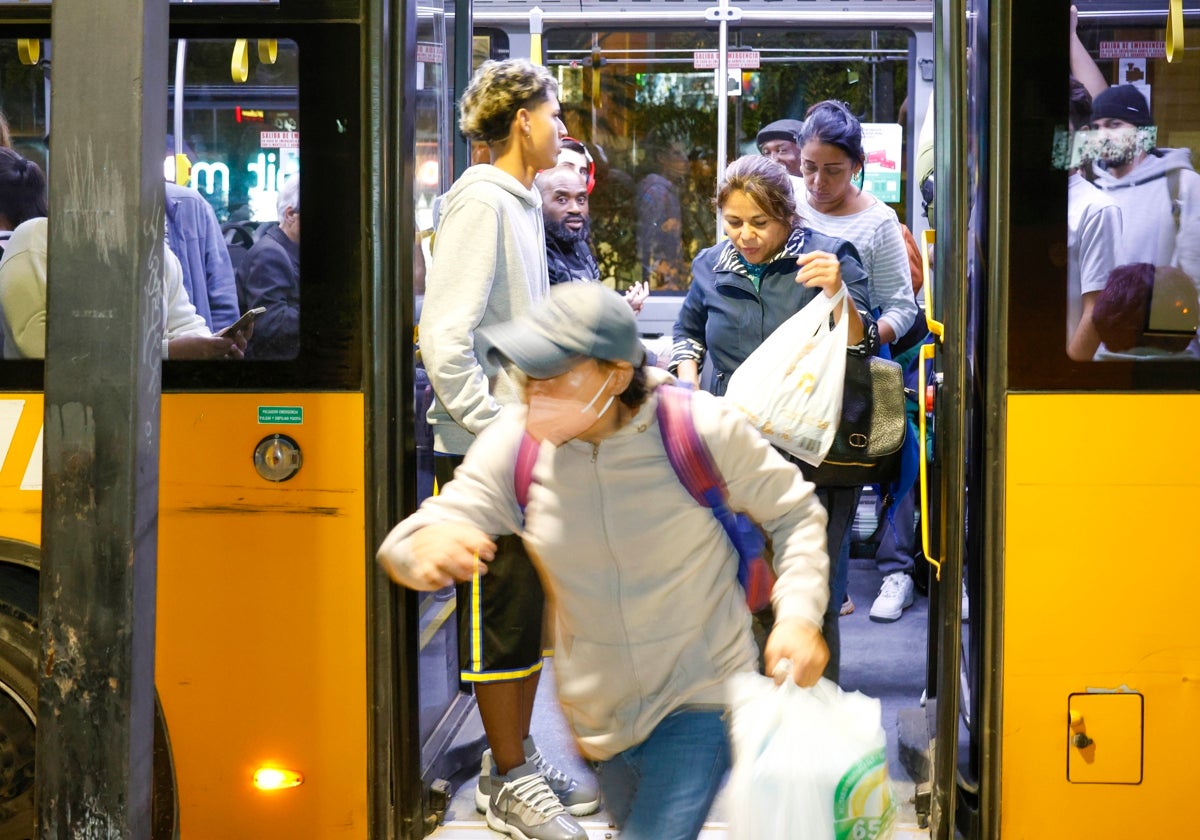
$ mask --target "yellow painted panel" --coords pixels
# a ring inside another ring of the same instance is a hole
[[[363,410],[361,394],[168,394],[162,400],[156,682],[167,718],[177,771],[183,840],[230,838],[281,840],[367,837],[366,573]],[[0,398],[0,535],[40,544],[42,394],[7,394]],[[278,431],[290,435],[301,446],[305,464],[292,480],[276,484],[261,479],[253,468],[253,448],[263,438]],[[291,789],[265,793],[252,788],[253,773],[263,765],[300,771],[305,783]],[[259,405],[302,407],[303,424],[259,425]]]
[[[366,838],[366,659],[363,406],[359,394],[191,394],[166,396],[163,403],[159,541],[157,681],[176,757],[183,840],[218,838]],[[258,477],[251,458],[257,441],[277,431],[297,440],[305,460],[296,477],[276,485]],[[262,765],[302,772],[305,781],[298,787],[264,794],[251,787],[252,774]],[[303,407],[302,425],[259,426],[256,409],[263,404]]]
[[[1200,613],[1190,601],[1200,588],[1200,528],[1194,524],[1200,489],[1200,445],[1192,444],[1200,427],[1200,395],[1016,394],[1008,396],[1005,446],[1005,497],[1002,661],[1001,830],[1003,838],[1124,838],[1130,836],[1172,836],[1177,827],[1181,781],[1191,778],[1200,748],[1200,732],[1191,724],[1200,706]],[[1072,694],[1125,689],[1144,696],[1144,774],[1140,784],[1071,784],[1064,749],[1064,699]],[[1133,835],[1128,819],[1137,814]]]
[[[7,393],[0,396],[0,536],[40,545],[42,452],[41,445],[43,398],[41,393]]]
[[[1075,694],[1068,699],[1068,715],[1073,722],[1067,727],[1068,741],[1067,746],[1068,778],[1072,783],[1135,784],[1142,780],[1143,697],[1139,694],[1119,692]]]

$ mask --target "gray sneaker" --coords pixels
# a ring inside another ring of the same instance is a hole
[[[491,829],[508,835],[516,840],[587,840],[587,834],[575,819],[568,814],[533,762],[527,762],[503,776],[495,776],[486,812],[486,822]]]
[[[569,813],[574,816],[587,816],[599,810],[600,804],[600,795],[598,787],[593,780],[585,779],[577,780],[559,770],[543,757],[530,736],[523,741],[524,751],[528,762],[533,763],[546,780],[549,786]]]
[[[574,816],[584,816],[592,814],[600,809],[600,797],[598,788],[592,780],[576,780],[559,770],[543,758],[531,738],[526,738],[524,742],[527,763],[535,765],[568,813]],[[504,783],[505,777],[497,773],[491,749],[483,753],[479,780],[475,796],[475,805],[479,813],[486,813],[492,794]]]

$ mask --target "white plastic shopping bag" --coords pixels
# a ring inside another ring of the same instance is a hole
[[[770,678],[757,674],[741,674],[731,681],[733,767],[729,783],[730,835],[735,840],[885,840],[892,836],[896,811],[895,800],[887,774],[886,742],[881,723],[881,703],[858,692],[844,693],[835,683],[822,678],[814,688],[799,688],[789,676],[779,687]]]
[[[840,419],[845,372],[849,298],[844,285],[832,298],[820,293],[766,338],[737,369],[730,378],[725,397],[745,413],[755,427],[776,446],[813,466],[823,461],[834,439]],[[835,328],[829,326],[830,316],[840,304],[843,310]]]

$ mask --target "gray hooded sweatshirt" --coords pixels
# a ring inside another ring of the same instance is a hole
[[[520,534],[555,604],[555,674],[559,703],[584,757],[603,761],[646,740],[663,719],[681,708],[725,705],[730,676],[757,669],[757,655],[743,591],[737,582],[738,554],[710,510],[695,502],[678,478],[665,451],[657,419],[658,392],[654,392],[625,425],[596,445],[575,438],[558,447],[543,443],[536,456],[524,512],[515,498],[515,458],[527,421],[524,405],[506,409],[471,449],[452,481],[388,534],[377,555],[401,583],[423,589],[414,571],[412,536],[426,525],[449,522],[469,523],[489,534]],[[769,536],[777,578],[770,595],[777,620],[798,619],[820,628],[829,592],[825,531],[827,516],[811,484],[762,437],[732,405],[701,390],[692,395],[692,420],[727,487],[730,509],[746,512]],[[651,385],[671,379],[665,372],[650,368]]]
[[[1190,150],[1185,148],[1157,150],[1162,155],[1149,154],[1127,174],[1118,178],[1099,166],[1095,167],[1095,185],[1111,196],[1121,208],[1123,231],[1118,252],[1119,264],[1142,262],[1163,266],[1180,264],[1176,251],[1180,230],[1195,231],[1195,222],[1200,216],[1200,176],[1193,170]],[[1176,196],[1171,195],[1172,182],[1177,189]]]
[[[477,434],[495,418],[504,404],[519,401],[519,389],[508,375],[477,352],[476,335],[478,328],[518,318],[549,291],[540,191],[526,188],[508,173],[487,163],[469,167],[441,200],[419,329],[420,353],[435,395],[426,417],[433,428],[436,452],[464,455]]]

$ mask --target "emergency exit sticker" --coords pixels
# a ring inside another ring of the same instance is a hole
[[[258,424],[275,424],[298,425],[303,424],[303,408],[299,406],[258,406]]]

